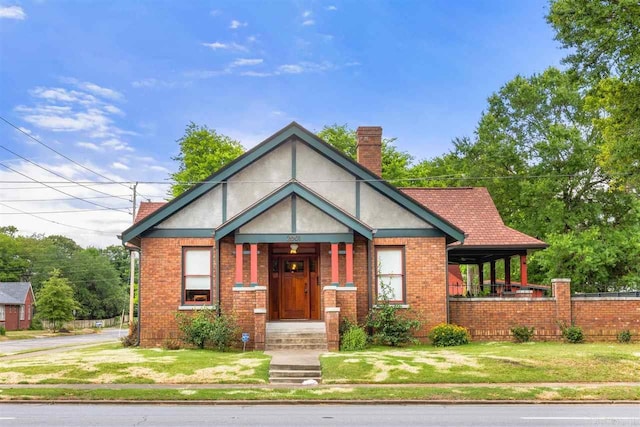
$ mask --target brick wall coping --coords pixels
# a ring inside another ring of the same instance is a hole
[[[390,305],[397,308],[405,309],[409,309],[411,305],[407,304],[403,304],[391,303],[388,305]],[[378,304],[374,304],[373,307],[375,308],[379,308],[383,306],[379,304]]]
[[[551,280],[552,285],[553,283],[562,282],[571,282],[571,279],[567,278],[555,278]]]
[[[357,291],[357,288],[354,286],[350,286],[348,287],[337,287],[336,290],[339,291]]]
[[[602,301],[640,301],[640,297],[571,297],[572,302],[573,301],[595,301],[593,302]]]
[[[472,303],[470,302],[498,302],[502,301],[511,302],[533,302],[540,301],[553,302],[557,300],[553,297],[529,297],[511,298],[489,297],[460,298],[456,297],[449,297],[449,302],[455,302],[455,301]]]
[[[326,309],[325,307],[325,312],[340,312],[340,307],[327,307]]]
[[[206,309],[213,309],[217,307],[214,305],[182,305],[178,307],[178,310],[184,311]]]
[[[267,311],[266,308],[255,308],[254,310],[254,314],[266,314]]]
[[[337,290],[338,288],[337,286],[333,285],[323,286],[323,291],[330,290]]]
[[[262,286],[244,287],[235,287],[235,286],[231,289],[234,291],[252,291],[265,290],[266,292],[266,286]]]

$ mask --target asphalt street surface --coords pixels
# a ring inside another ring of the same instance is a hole
[[[524,405],[520,404],[464,405],[235,405],[191,405],[57,404],[0,404],[0,427],[9,426],[186,426],[194,425],[239,426],[346,426],[481,426],[602,426],[606,425],[625,426],[640,426],[640,405],[618,404],[542,404]]]
[[[0,354],[9,354],[23,351],[42,350],[49,348],[68,347],[96,344],[107,342],[117,341],[120,336],[124,336],[128,334],[128,330],[124,327],[122,330],[110,328],[101,330],[100,333],[80,335],[61,336],[46,338],[41,338],[18,340],[4,341],[0,342]]]

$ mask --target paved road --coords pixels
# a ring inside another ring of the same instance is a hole
[[[0,354],[9,354],[29,350],[44,349],[58,347],[68,347],[85,345],[113,341],[117,341],[119,337],[125,335],[129,332],[126,328],[121,330],[111,328],[104,329],[99,333],[82,335],[62,336],[46,338],[40,338],[20,340],[4,341],[0,342]]]
[[[0,427],[41,425],[54,426],[187,426],[191,425],[256,426],[330,426],[337,425],[360,426],[505,426],[584,426],[601,425],[640,426],[640,406],[619,404],[597,405],[554,405],[394,405],[276,405],[254,406],[176,405],[132,405],[0,404]]]

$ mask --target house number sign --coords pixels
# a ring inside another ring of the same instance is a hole
[[[299,235],[288,235],[287,238],[287,242],[300,242],[301,240],[301,236]]]

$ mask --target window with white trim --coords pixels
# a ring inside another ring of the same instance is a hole
[[[20,305],[19,312],[19,317],[21,321],[24,321],[25,319],[25,305]]]
[[[0,321],[5,321],[5,305],[0,305]]]
[[[377,264],[378,268],[377,275],[377,290],[380,299],[386,291],[389,302],[401,303],[405,301],[405,283],[404,260],[404,247],[377,247],[376,252]]]
[[[205,304],[211,302],[212,290],[212,249],[203,247],[189,247],[183,249],[183,299],[185,304]]]

